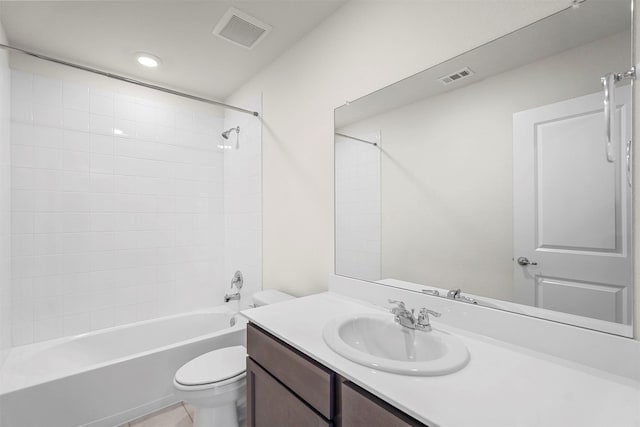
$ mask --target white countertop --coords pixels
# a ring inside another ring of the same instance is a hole
[[[447,330],[460,338],[467,347],[471,356],[469,364],[457,373],[436,377],[416,377],[393,374],[374,370],[350,361],[333,352],[325,343],[322,337],[323,326],[330,320],[340,315],[383,311],[371,305],[332,293],[323,293],[242,312],[249,320],[312,358],[429,426],[454,427],[472,426],[511,427],[588,427],[640,427],[640,383],[555,357],[529,350],[432,321],[433,328]]]

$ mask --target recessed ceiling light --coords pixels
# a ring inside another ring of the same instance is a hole
[[[157,57],[153,55],[146,53],[137,53],[136,56],[138,63],[146,67],[153,68],[157,67],[160,63],[160,59]]]

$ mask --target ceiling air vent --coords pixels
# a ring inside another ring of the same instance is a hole
[[[466,67],[456,72],[446,75],[437,79],[443,84],[447,85],[459,80],[472,76],[474,73],[470,68]]]
[[[228,41],[248,49],[255,47],[272,29],[272,27],[245,13],[235,8],[230,8],[221,19],[213,30],[213,34]]]

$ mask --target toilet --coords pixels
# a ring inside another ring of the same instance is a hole
[[[246,348],[241,345],[218,349],[201,355],[183,365],[175,374],[173,383],[176,396],[194,407],[194,427],[237,427],[239,423],[238,411],[244,415],[246,403]],[[291,295],[275,290],[264,290],[253,295],[253,302],[256,307],[292,299]]]

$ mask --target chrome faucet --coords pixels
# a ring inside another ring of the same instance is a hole
[[[388,302],[397,305],[391,309],[391,313],[395,316],[394,321],[402,326],[407,327],[411,329],[415,329],[416,320],[414,316],[414,310],[409,311],[406,307],[404,302],[402,301],[393,300],[389,299]]]
[[[468,297],[461,294],[461,289],[457,288],[459,289],[454,289],[449,291],[447,294],[447,298],[464,302],[472,304],[478,304],[477,300],[473,298]]]
[[[225,294],[224,301],[227,302],[231,301],[232,300],[240,300],[241,296],[239,292],[235,292],[237,293],[229,294]]]
[[[454,299],[459,299],[459,298],[461,294],[461,289],[460,288],[456,289],[453,289],[447,292],[447,298]]]
[[[423,307],[421,308],[417,317],[415,315],[415,309],[408,310],[404,302],[402,301],[393,300],[389,299],[388,303],[397,305],[391,309],[391,313],[395,315],[394,321],[404,327],[420,330],[427,332],[432,330],[430,323],[429,314],[439,318],[442,314]]]
[[[229,293],[225,294],[224,299],[225,302],[228,302],[232,300],[240,300],[241,296],[240,291],[243,285],[243,277],[242,273],[238,269],[235,273],[231,281],[230,290],[235,286],[237,290],[237,292],[229,294]]]
[[[423,307],[420,310],[417,320],[416,325],[417,325],[416,329],[418,329],[429,332],[433,329],[430,324],[429,313],[435,317],[440,317],[441,313],[433,311]]]

